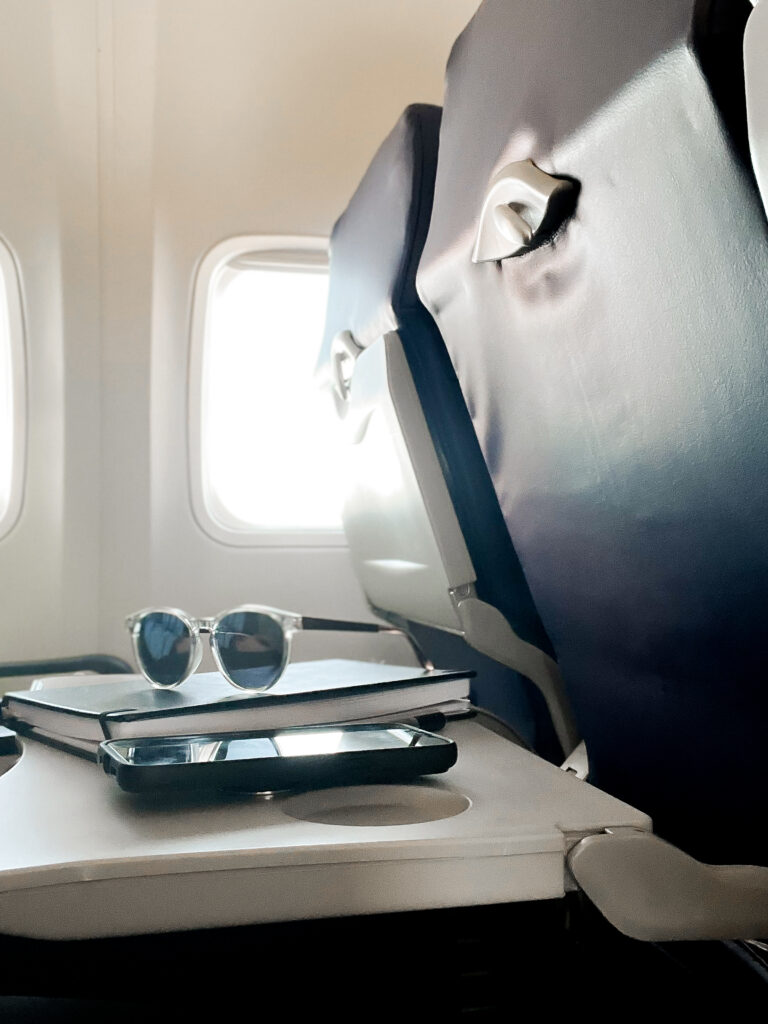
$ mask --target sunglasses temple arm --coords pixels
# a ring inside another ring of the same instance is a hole
[[[390,625],[315,618],[304,616],[301,621],[301,628],[305,630],[327,630],[357,632],[382,633],[402,636],[408,643],[422,668],[428,671],[434,670],[434,665],[424,652],[414,637],[408,630]]]

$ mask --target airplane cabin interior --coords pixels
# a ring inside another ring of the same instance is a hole
[[[0,1021],[421,1020],[585,1019],[598,1011],[760,1020],[768,993],[768,840],[765,772],[768,696],[768,0],[0,0],[0,997]]]

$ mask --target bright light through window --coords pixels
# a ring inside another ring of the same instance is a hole
[[[220,522],[236,529],[291,531],[341,530],[342,481],[341,444],[333,406],[326,394],[319,391],[313,378],[323,329],[328,285],[327,270],[316,266],[301,266],[298,255],[292,266],[260,259],[258,253],[232,260],[212,276],[202,368],[202,414],[201,457],[206,503]]]

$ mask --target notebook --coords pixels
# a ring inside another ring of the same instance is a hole
[[[331,659],[290,664],[276,685],[261,695],[235,690],[218,672],[194,675],[176,690],[155,690],[140,676],[105,676],[97,682],[48,689],[9,692],[2,700],[2,717],[8,725],[39,729],[46,734],[100,743],[102,739],[247,731],[395,716],[468,697],[471,671],[429,670],[341,659]]]

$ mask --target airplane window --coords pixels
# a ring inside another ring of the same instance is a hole
[[[269,543],[269,534],[302,535],[334,532],[341,537],[342,450],[333,405],[317,388],[313,378],[323,328],[328,286],[327,256],[324,250],[263,250],[235,253],[211,273],[207,293],[199,386],[199,452],[200,492],[208,519],[245,542],[256,533]]]
[[[23,472],[23,448],[25,423],[24,394],[22,321],[18,279],[14,262],[9,250],[0,241],[0,537],[14,525],[20,508]]]

